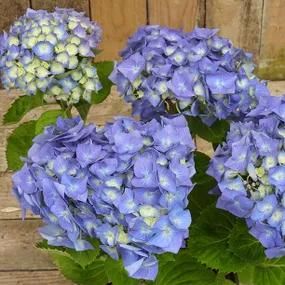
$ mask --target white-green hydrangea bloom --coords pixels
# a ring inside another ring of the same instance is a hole
[[[90,100],[92,92],[101,89],[101,85],[97,73],[96,69],[92,64],[95,55],[94,50],[100,42],[102,32],[99,26],[83,14],[72,9],[62,9],[56,8],[54,12],[50,13],[43,10],[37,10],[28,9],[25,15],[24,15],[14,22],[8,33],[3,33],[0,37],[0,65],[1,79],[3,84],[6,89],[16,88],[20,89],[29,95],[34,95],[38,89],[44,93],[47,100],[51,97],[57,100],[63,100],[70,104],[77,103],[81,98],[88,101]]]

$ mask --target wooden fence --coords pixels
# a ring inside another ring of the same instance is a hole
[[[285,0],[279,0],[0,0],[0,30],[8,28],[10,24],[28,8],[53,10],[55,6],[62,7],[72,7],[80,11],[84,11],[93,19],[100,23],[104,32],[104,37],[101,47],[105,51],[97,58],[104,59],[113,59],[118,58],[118,51],[122,49],[127,39],[140,25],[151,24],[159,24],[191,31],[195,25],[202,27],[216,27],[220,29],[222,35],[230,38],[235,45],[254,53],[255,60],[258,64],[258,74],[264,78],[274,80],[285,80]]]

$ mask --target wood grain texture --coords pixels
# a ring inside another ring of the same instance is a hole
[[[206,0],[206,26],[212,28],[220,28],[220,35],[230,38],[235,45],[253,53],[256,60],[258,60],[261,35],[261,31],[263,0]]]
[[[283,36],[285,33],[285,0],[264,0],[264,10],[262,27],[262,31],[260,53],[260,61],[258,74],[264,78],[274,80],[280,80],[285,79],[285,37]]]
[[[55,7],[66,8],[73,8],[78,11],[82,11],[86,12],[87,15],[89,15],[89,0],[41,0],[31,0],[31,5],[33,9],[42,9],[50,11],[54,11]]]
[[[196,137],[196,144],[197,150],[204,153],[210,157],[213,155],[214,151],[211,143],[210,143],[203,139],[199,137]]]
[[[200,8],[203,7],[203,1],[195,0],[148,0],[148,15],[150,24],[159,24],[159,25],[182,29],[186,31],[191,31],[196,25],[200,20],[200,15],[201,11]]]
[[[12,183],[11,178],[11,174],[9,173],[1,173],[0,176],[0,186],[1,184],[0,199],[1,203],[0,204],[0,219],[17,219],[21,218],[21,212],[19,206],[19,205],[14,197],[12,196],[11,191]]]
[[[268,86],[273,96],[274,95],[284,95],[285,93],[285,81],[269,81],[268,84]]]
[[[102,125],[109,121],[113,119],[113,117],[120,116],[131,115],[131,105],[126,103],[123,98],[119,96],[117,92],[115,87],[113,87],[111,93],[104,102],[101,103],[97,105],[93,105],[91,108],[89,113],[87,119],[88,122],[92,122],[99,125]]]
[[[14,271],[25,270],[37,270],[56,269],[55,265],[51,261],[48,255],[35,247],[35,243],[42,239],[38,233],[38,229],[43,223],[39,220],[27,220],[23,221],[19,220],[0,220],[0,271],[9,271],[16,270]]]
[[[0,0],[0,31],[4,30],[8,31],[10,25],[19,17],[25,13],[26,9],[30,7],[30,1],[28,0],[14,0],[10,1],[4,0]]]
[[[4,272],[0,272],[0,284],[11,285],[70,285],[74,284],[72,282],[67,280],[56,270],[48,270],[46,271],[20,271]]]
[[[130,36],[136,31],[138,27],[147,23],[146,0],[90,0],[91,13],[92,19],[98,22],[102,26],[103,32],[103,41],[100,47],[103,51],[98,57],[98,59],[114,59],[119,58],[119,51],[123,49],[129,36]]]

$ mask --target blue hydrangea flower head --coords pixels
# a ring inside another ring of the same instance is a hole
[[[184,116],[168,118],[163,117],[158,120],[154,119],[146,123],[136,121],[128,117],[120,117],[100,129],[91,124],[85,126],[81,119],[58,119],[56,125],[47,127],[43,133],[34,138],[34,144],[30,149],[23,168],[13,176],[13,192],[18,199],[24,212],[29,209],[34,213],[41,216],[45,224],[40,230],[41,235],[50,245],[70,247],[79,251],[92,248],[87,238],[95,238],[100,241],[101,249],[115,259],[122,258],[125,267],[131,277],[141,279],[155,279],[158,269],[158,261],[156,255],[167,252],[176,253],[185,245],[185,240],[188,236],[192,217],[187,209],[188,201],[187,197],[193,186],[191,179],[195,173],[193,155],[194,145]]]
[[[277,257],[285,255],[285,153],[284,145],[285,131],[285,97],[274,97],[272,96],[269,101],[268,97],[262,97],[256,109],[249,113],[244,122],[236,122],[232,123],[225,142],[217,148],[209,166],[208,174],[212,176],[217,180],[219,188],[219,195],[217,207],[226,210],[239,217],[245,218],[249,228],[249,232],[260,241],[265,248],[266,255],[270,258]]]
[[[50,13],[43,10],[36,10],[28,9],[25,15],[16,20],[10,28],[9,33],[3,33],[0,37],[1,42],[0,47],[0,68],[1,78],[3,85],[6,89],[16,88],[20,89],[29,95],[33,95],[39,90],[46,94],[46,96],[65,101],[69,104],[73,104],[78,102],[82,98],[88,101],[91,99],[91,93],[102,88],[95,67],[92,66],[92,60],[95,55],[94,51],[100,42],[102,32],[99,26],[93,22],[81,12],[77,12],[72,9],[64,9],[56,8],[54,12]]]
[[[128,41],[126,48],[121,53],[122,59],[116,66],[110,78],[117,86],[118,90],[128,102],[132,103],[137,113],[145,114],[145,108],[149,105],[160,110],[168,111],[174,108],[187,115],[200,117],[205,123],[210,124],[217,119],[239,119],[244,117],[249,111],[255,107],[258,101],[258,96],[269,95],[267,87],[253,75],[254,66],[252,60],[252,56],[241,49],[235,48],[229,40],[218,36],[217,29],[196,28],[190,33],[158,26],[146,26],[140,28]]]

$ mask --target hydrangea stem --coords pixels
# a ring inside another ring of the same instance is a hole
[[[72,118],[72,112],[71,114],[72,106],[73,105],[68,105],[66,102],[62,101],[58,101],[59,104],[61,108],[64,112],[64,115],[68,118]]]
[[[72,106],[68,106],[65,111],[65,113],[68,118],[72,118],[72,112],[71,114]]]

